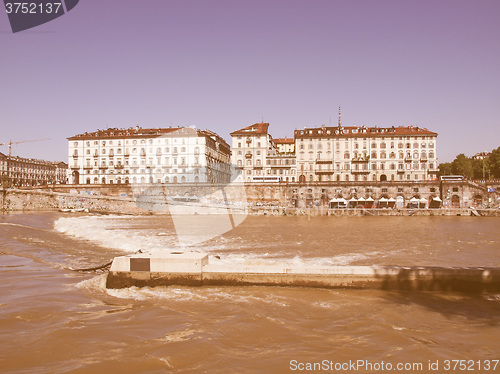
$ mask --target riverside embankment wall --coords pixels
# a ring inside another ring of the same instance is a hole
[[[468,214],[470,206],[479,210],[489,207],[496,208],[500,205],[500,182],[479,183],[467,181],[452,181],[446,182],[430,181],[428,182],[362,182],[312,183],[308,184],[288,183],[273,184],[265,183],[219,185],[201,184],[129,185],[58,185],[50,187],[31,189],[0,189],[0,205],[3,212],[36,210],[79,209],[87,209],[91,211],[138,214],[153,211],[165,211],[166,196],[214,196],[218,199],[229,201],[249,207],[249,213],[262,214],[306,214],[310,215],[327,214],[346,214],[401,215],[431,214],[428,209],[407,211],[407,202],[412,198],[431,200],[434,197],[441,197],[445,209],[433,210],[432,215],[449,214]],[[368,209],[368,213],[357,210],[332,211],[328,209],[328,201],[339,196],[348,199],[352,197],[372,197],[375,201],[381,198],[402,199],[404,206],[398,206],[394,209]],[[496,215],[491,210],[484,210],[484,215]]]
[[[3,190],[0,194],[0,204],[3,213],[22,211],[40,211],[70,209],[85,210],[96,212],[109,213],[140,214],[145,212],[139,209],[133,198],[124,197],[82,195],[66,193],[31,190],[14,190],[12,189],[7,191]]]

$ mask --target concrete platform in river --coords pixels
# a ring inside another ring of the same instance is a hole
[[[111,288],[168,286],[173,285],[198,286],[240,286],[244,285],[277,286],[295,286],[325,288],[343,288],[366,289],[444,291],[461,292],[500,292],[500,268],[492,267],[438,267],[426,266],[410,267],[388,266],[342,266],[304,267],[274,264],[266,265],[244,265],[210,264],[207,254],[191,252],[158,252],[150,254],[138,254],[130,256],[115,257],[107,278],[107,287]]]

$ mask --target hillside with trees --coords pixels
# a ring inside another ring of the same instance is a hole
[[[469,179],[500,179],[500,146],[497,149],[493,150],[487,158],[483,160],[479,159],[473,159],[468,157],[463,154],[459,154],[452,162],[444,163],[439,164],[439,176],[444,175],[461,175]]]

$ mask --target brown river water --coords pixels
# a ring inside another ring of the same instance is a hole
[[[11,373],[350,373],[483,373],[500,372],[500,294],[475,295],[417,292],[407,293],[372,290],[336,290],[282,287],[173,287],[113,290],[103,288],[105,274],[75,272],[70,269],[96,266],[108,262],[115,256],[142,250],[178,248],[174,227],[170,216],[99,216],[56,213],[0,215],[0,372]],[[207,251],[211,262],[260,264],[284,261],[293,264],[314,266],[351,264],[467,266],[500,266],[500,218],[475,217],[295,217],[250,216],[232,231],[184,250]]]

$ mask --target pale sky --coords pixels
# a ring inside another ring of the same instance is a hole
[[[13,145],[13,155],[67,161],[67,137],[109,127],[160,127],[193,125],[215,131],[228,141],[230,132],[263,120],[269,123],[272,137],[293,136],[294,129],[338,123],[338,106],[342,107],[342,124],[386,127],[416,125],[438,133],[438,157],[440,162],[450,161],[459,153],[470,155],[500,147],[500,0],[345,1],[243,0],[214,1],[126,0],[82,0],[71,12],[42,26],[15,34],[11,31],[5,11],[0,11],[0,142],[48,138],[52,140]],[[7,153],[7,146],[1,146],[0,152]]]

